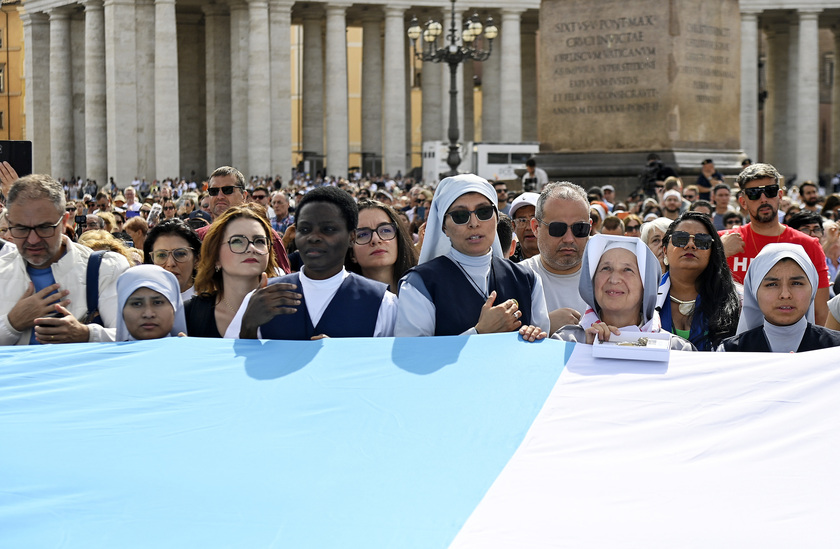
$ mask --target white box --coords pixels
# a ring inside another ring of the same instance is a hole
[[[618,335],[610,334],[610,341],[604,342],[596,339],[593,345],[592,356],[602,358],[668,362],[669,358],[671,334],[667,332],[655,333],[632,332],[626,331]],[[619,343],[638,342],[640,338],[647,338],[647,345],[643,347],[634,345],[620,345]]]

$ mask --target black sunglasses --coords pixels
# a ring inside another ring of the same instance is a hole
[[[778,195],[780,188],[778,184],[773,184],[764,186],[744,189],[744,193],[749,200],[758,200],[763,192],[767,198],[774,198]]]
[[[640,225],[629,225],[629,224],[625,226],[625,231],[628,232],[632,232],[639,231],[640,229]]]
[[[675,247],[684,248],[688,245],[690,239],[693,238],[696,249],[701,250],[707,250],[711,248],[713,241],[712,235],[701,233],[699,233],[692,235],[684,231],[674,231],[671,237],[671,242]]]
[[[243,187],[237,186],[224,186],[222,187],[214,187],[208,188],[208,194],[211,196],[217,196],[220,190],[226,195],[231,195],[235,189],[240,189]]]
[[[570,226],[563,222],[558,222],[546,223],[542,220],[537,218],[539,223],[547,226],[549,235],[553,237],[563,237]],[[572,235],[576,238],[584,238],[590,234],[591,226],[591,222],[583,222],[581,221],[571,224],[571,229]]]
[[[481,206],[472,211],[464,210],[455,210],[447,213],[455,224],[460,225],[468,223],[472,214],[474,213],[479,221],[487,221],[491,219],[496,212],[495,206],[491,205],[484,205],[486,206]]]

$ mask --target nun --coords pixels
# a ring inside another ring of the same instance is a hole
[[[797,244],[779,243],[768,245],[751,261],[744,280],[744,301],[735,336],[724,340],[716,350],[730,352],[775,352],[794,353],[840,346],[840,333],[814,324],[814,302],[818,285],[817,271],[803,247]]]
[[[185,317],[179,282],[175,275],[156,265],[139,265],[124,272],[117,280],[118,308],[119,313],[117,321],[116,341],[146,340],[174,336],[187,332]]]
[[[531,341],[544,338],[550,324],[541,281],[531,270],[506,260],[496,237],[498,215],[496,191],[486,180],[471,173],[444,178],[437,187],[429,212],[424,240],[418,264],[401,279],[395,335],[399,337],[501,333],[518,330],[525,340]]]
[[[556,332],[552,338],[581,343],[591,344],[597,339],[608,342],[611,334],[619,335],[626,332],[658,333],[662,331],[659,315],[655,308],[661,271],[656,257],[640,238],[599,234],[590,238],[583,255],[579,289],[581,297],[589,306],[579,324],[565,326]],[[691,343],[675,335],[671,335],[671,350],[696,350]]]

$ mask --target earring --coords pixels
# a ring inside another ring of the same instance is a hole
[[[663,263],[667,266],[669,263],[666,255],[665,257],[664,255],[663,259]]]
[[[215,266],[215,271],[218,273],[221,269],[222,268],[218,265]]]

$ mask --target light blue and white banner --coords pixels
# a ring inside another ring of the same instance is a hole
[[[214,340],[182,338],[132,343],[0,348],[0,548],[361,547],[775,547],[840,545],[840,370],[835,349],[796,355],[672,353],[669,364],[592,359],[590,347],[551,341],[527,344],[509,334],[489,336],[295,342]]]

